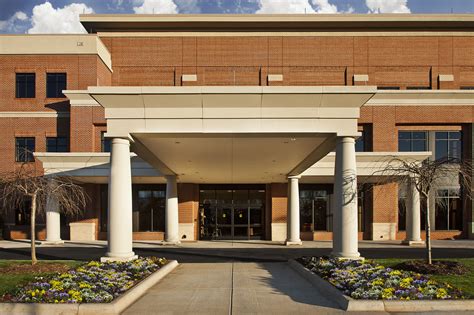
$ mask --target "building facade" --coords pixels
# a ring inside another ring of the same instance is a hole
[[[292,242],[352,238],[375,240],[404,240],[415,214],[419,229],[424,227],[424,200],[412,203],[413,190],[393,184],[377,184],[370,175],[391,156],[418,160],[450,157],[472,159],[474,92],[474,15],[277,15],[173,16],[139,15],[83,15],[80,19],[89,35],[0,35],[0,133],[1,171],[10,171],[19,163],[35,163],[38,169],[50,175],[65,174],[73,176],[83,185],[91,199],[84,214],[75,218],[61,218],[51,210],[47,217],[61,227],[61,234],[51,238],[83,240],[112,238],[110,225],[124,226],[134,239],[164,240],[169,233],[173,242],[209,239],[256,239]],[[473,234],[473,203],[465,197],[457,182],[450,182],[432,195],[431,221],[434,239],[471,238]],[[4,238],[27,238],[27,210],[3,215]],[[348,183],[343,172],[353,168],[351,187],[357,190],[355,200],[345,203],[342,190]],[[39,236],[46,238],[46,222]],[[122,208],[117,215],[107,208]],[[109,164],[111,147],[116,155]]]

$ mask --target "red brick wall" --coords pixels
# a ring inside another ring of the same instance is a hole
[[[272,183],[271,186],[271,223],[285,223],[287,216],[287,184],[276,183]]]

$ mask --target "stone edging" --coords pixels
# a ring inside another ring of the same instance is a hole
[[[70,304],[31,303],[0,303],[0,314],[24,315],[29,314],[59,315],[64,314],[93,315],[97,314],[106,315],[112,315],[119,314],[140,298],[150,288],[160,281],[178,266],[177,260],[171,260],[157,271],[149,276],[125,293],[109,303],[92,303]]]
[[[474,311],[474,300],[416,300],[408,301],[386,300],[357,300],[347,296],[331,284],[306,268],[295,260],[290,260],[287,264],[312,284],[319,292],[323,296],[327,299],[336,302],[342,309],[347,311],[372,312],[415,312],[448,311],[454,311],[458,312],[467,311]]]

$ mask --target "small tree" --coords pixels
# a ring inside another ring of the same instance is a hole
[[[444,183],[458,181],[462,191],[468,199],[472,199],[471,189],[472,163],[464,160],[449,158],[437,160],[427,159],[422,161],[411,159],[404,159],[396,157],[392,157],[384,167],[373,173],[377,184],[382,184],[395,182],[401,185],[407,185],[412,181],[420,195],[426,198],[427,206],[425,217],[426,251],[426,260],[428,264],[432,264],[431,237],[430,208],[430,193],[437,190]]]
[[[45,176],[36,172],[35,163],[25,163],[13,171],[1,175],[0,180],[0,208],[4,211],[14,211],[23,206],[25,202],[30,201],[30,223],[31,245],[31,254],[32,266],[37,263],[35,242],[36,238],[36,218],[37,214],[44,215],[49,198],[56,200],[59,212],[69,215],[78,214],[85,208],[87,197],[82,187],[74,183],[70,177],[66,176]]]

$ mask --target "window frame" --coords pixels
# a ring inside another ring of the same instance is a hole
[[[65,72],[47,72],[46,75],[46,98],[63,98],[67,97],[62,93],[62,91],[67,89],[67,73]],[[59,86],[60,80],[58,80],[59,75],[64,75],[64,85],[59,91]],[[50,84],[54,84],[55,86],[55,91],[54,95],[50,95],[50,89],[49,91]],[[56,82],[49,82],[50,76],[55,76],[54,81]]]
[[[36,73],[34,72],[16,72],[15,75],[15,98],[20,99],[32,99],[36,98]],[[28,82],[28,77],[32,75],[33,81],[34,82]],[[32,89],[32,93],[31,95],[29,94],[30,90],[30,84],[34,85],[33,86]],[[24,83],[26,87],[20,88],[20,84]],[[24,81],[20,81],[22,77],[24,77]],[[21,92],[24,92],[25,94],[21,94]]]
[[[105,138],[105,135],[106,131],[101,131],[101,152],[106,152],[110,153],[111,151],[111,139],[107,138]],[[108,146],[108,151],[107,149]]]
[[[435,142],[434,153],[435,159],[438,160],[446,159],[447,161],[460,160],[462,159],[463,150],[462,143],[463,138],[462,131],[458,130],[448,130],[446,131],[435,131],[435,135],[434,144]],[[446,142],[446,156],[438,157],[439,150],[438,145],[439,142]],[[451,150],[452,149],[451,144],[453,142],[459,142],[459,156],[453,156]],[[451,134],[458,133],[459,135],[459,139],[451,138]],[[446,138],[438,138],[438,134],[442,133],[446,133]]]
[[[69,141],[68,137],[65,137],[59,136],[57,137],[46,137],[46,152],[56,152],[60,153],[69,152]],[[55,141],[54,146],[55,150],[51,150],[49,143],[50,140],[54,140]],[[62,139],[60,140],[64,139],[65,140],[65,144],[58,144],[58,140]],[[59,146],[60,147],[64,148],[64,150],[58,150]]]
[[[32,153],[36,151],[35,150],[36,141],[35,137],[15,137],[15,162],[24,163],[28,163],[36,161]],[[32,140],[32,151],[28,146],[28,140]],[[24,141],[23,146],[20,147],[19,141]]]
[[[425,130],[398,130],[398,152],[423,152],[429,151],[429,132]],[[424,140],[424,150],[414,150],[414,141],[420,142],[420,141]],[[401,144],[400,146],[401,141],[406,142],[408,142],[410,147],[408,151],[404,150],[402,151],[401,148]],[[424,139],[417,139],[413,136],[414,134],[415,133],[424,133],[425,137]],[[401,139],[400,136],[404,133],[406,134],[409,133],[409,139]]]

